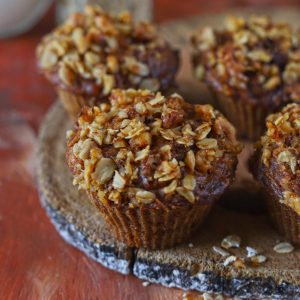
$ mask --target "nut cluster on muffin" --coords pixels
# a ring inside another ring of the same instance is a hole
[[[160,93],[153,93],[148,90],[122,90],[118,89],[113,91],[110,97],[111,106],[104,112],[100,107],[84,108],[78,120],[77,126],[68,136],[67,160],[74,177],[74,184],[87,191],[107,221],[113,228],[120,227],[111,216],[117,211],[126,220],[133,218],[129,226],[134,233],[139,226],[160,227],[157,223],[151,225],[150,214],[159,214],[163,223],[165,218],[170,218],[170,211],[175,210],[176,214],[157,231],[173,225],[170,230],[176,232],[184,223],[186,227],[185,234],[181,231],[175,234],[173,241],[167,241],[164,246],[160,244],[161,236],[154,235],[151,240],[156,243],[152,248],[161,248],[167,245],[170,246],[187,238],[191,230],[202,221],[203,217],[233,180],[237,161],[237,155],[242,148],[236,140],[234,128],[223,116],[210,105],[193,105],[186,103],[178,93],[165,97]],[[136,241],[130,240],[130,235],[117,234],[118,238],[133,246],[152,247],[148,245],[149,239]],[[136,210],[139,217],[130,216]],[[140,238],[145,235],[139,232]]]
[[[237,126],[242,136],[252,139],[257,139],[264,129],[264,120],[267,115],[279,109],[290,101],[300,101],[300,33],[293,30],[288,24],[276,22],[265,16],[252,16],[247,19],[235,17],[229,17],[225,23],[225,29],[219,31],[208,27],[201,28],[193,35],[192,40],[194,51],[193,61],[195,77],[204,81],[210,87],[227,117]]]
[[[300,243],[300,171],[300,104],[293,103],[286,106],[278,113],[270,115],[266,120],[267,130],[265,134],[257,145],[256,153],[252,159],[252,170],[256,178],[262,183],[267,195],[267,202],[271,216],[278,228],[295,243]]]
[[[84,104],[92,105],[107,98],[113,88],[146,88],[153,91],[166,90],[174,84],[174,78],[178,68],[179,59],[177,50],[172,49],[169,44],[158,36],[154,27],[149,23],[143,22],[135,24],[127,11],[115,16],[110,15],[97,6],[87,6],[82,14],[78,12],[69,17],[66,22],[44,37],[37,49],[38,65],[45,75],[55,86],[67,109],[71,114],[76,115]]]

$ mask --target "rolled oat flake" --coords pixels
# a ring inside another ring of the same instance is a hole
[[[280,243],[274,246],[273,250],[278,253],[289,253],[293,251],[294,249],[293,245],[289,244],[291,243],[285,242],[281,242],[283,243]]]

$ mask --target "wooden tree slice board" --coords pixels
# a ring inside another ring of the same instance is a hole
[[[300,299],[300,249],[288,254],[277,254],[272,250],[275,244],[285,239],[274,231],[262,207],[262,202],[257,188],[246,168],[247,160],[252,150],[252,146],[247,144],[240,158],[236,182],[220,201],[222,205],[218,205],[208,217],[206,221],[191,241],[193,247],[187,244],[163,251],[149,251],[142,249],[132,249],[117,241],[112,237],[95,208],[91,205],[84,192],[80,192],[72,184],[72,177],[67,167],[65,157],[65,132],[73,126],[60,104],[56,103],[49,112],[41,127],[38,148],[38,162],[37,166],[40,197],[43,205],[57,230],[64,239],[103,265],[124,274],[133,274],[139,278],[171,287],[217,292],[232,296],[244,298]],[[182,65],[178,78],[180,93],[192,102],[209,102],[213,101],[202,86],[192,78],[189,62],[189,48],[187,44],[189,33],[198,26],[206,24],[211,25],[220,24],[224,15],[214,15],[195,18],[164,25],[160,32],[173,43],[182,47]],[[212,251],[212,246],[219,246],[223,237],[234,233],[242,237],[242,248],[233,250],[233,254],[246,257],[245,246],[251,246],[267,256],[268,261],[255,268],[251,267],[239,269],[223,265],[224,258]],[[276,19],[288,20],[293,24],[299,24],[298,11],[289,10],[273,11],[269,9],[269,14],[274,15]],[[235,13],[241,15],[249,14],[249,11],[239,11]]]

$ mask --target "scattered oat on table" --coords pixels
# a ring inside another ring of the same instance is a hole
[[[146,281],[145,281],[141,284],[145,287],[146,287],[150,285],[150,282]]]
[[[285,253],[289,253],[293,251],[294,249],[293,245],[289,244],[291,243],[286,242],[282,242],[274,246],[273,250],[278,253],[284,254]]]
[[[263,255],[254,255],[256,256],[252,256],[250,260],[255,264],[260,264],[266,261],[267,259],[267,257]]]
[[[220,247],[216,246],[213,246],[212,248],[214,252],[218,253],[219,254],[224,257],[226,257],[230,255],[230,253]]]
[[[258,253],[256,249],[252,248],[253,247],[246,246],[247,253],[247,257],[250,258],[256,255],[258,254],[256,253]]]
[[[236,261],[237,257],[232,255],[230,256],[228,256],[225,260],[223,264],[225,266],[227,266],[231,264],[235,261]]]
[[[228,235],[223,240],[222,239],[221,246],[226,249],[233,248],[239,248],[241,243],[241,238],[237,235]]]

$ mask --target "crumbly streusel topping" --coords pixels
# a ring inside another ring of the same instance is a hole
[[[267,132],[261,139],[257,147],[261,149],[261,155],[262,162],[268,169],[272,169],[272,165],[274,162],[274,175],[279,179],[282,195],[282,202],[291,207],[300,215],[300,198],[299,194],[300,188],[300,104],[289,104],[278,113],[270,115],[267,119]]]
[[[108,95],[114,87],[130,86],[150,89],[154,91],[163,88],[167,88],[167,84],[172,84],[173,76],[176,72],[178,62],[177,52],[171,49],[167,43],[159,38],[153,26],[145,22],[134,24],[131,17],[127,12],[123,12],[116,16],[109,15],[98,6],[86,6],[84,13],[77,12],[69,17],[67,21],[45,37],[37,48],[37,54],[40,68],[47,73],[55,76],[52,81],[57,81],[65,87],[72,87],[76,86],[80,89],[84,89],[88,92],[97,94],[101,92],[103,96]],[[159,80],[157,73],[159,64],[169,72],[164,71],[165,80]],[[154,58],[159,63],[149,65]],[[87,82],[82,83],[83,79]]]
[[[133,206],[141,203],[145,204],[169,198],[171,202],[174,195],[191,203],[197,202],[199,196],[194,192],[199,186],[200,179],[209,177],[218,162],[223,161],[222,169],[229,169],[225,176],[233,178],[237,154],[241,149],[235,138],[235,131],[229,122],[217,111],[211,105],[192,105],[185,102],[180,95],[176,94],[166,97],[159,93],[154,94],[147,90],[130,90],[113,90],[110,100],[112,105],[104,111],[98,107],[84,108],[78,122],[77,128],[68,135],[68,163],[75,177],[74,184],[92,193],[97,193],[97,197],[104,203],[111,201],[118,203],[125,202]],[[214,195],[213,185],[210,192]]]
[[[264,16],[252,16],[247,19],[235,17],[229,17],[225,23],[225,29],[221,31],[214,30],[209,27],[202,28],[192,36],[192,41],[195,52],[194,60],[195,76],[199,79],[204,79],[208,71],[212,73],[222,85],[222,91],[226,94],[230,94],[231,89],[243,90],[250,89],[253,94],[261,94],[278,90],[283,84],[290,85],[294,85],[300,83],[300,45],[299,32],[294,32],[289,25],[284,23],[274,22],[269,18]],[[299,100],[300,95],[299,86],[297,90],[288,91],[293,100]]]

